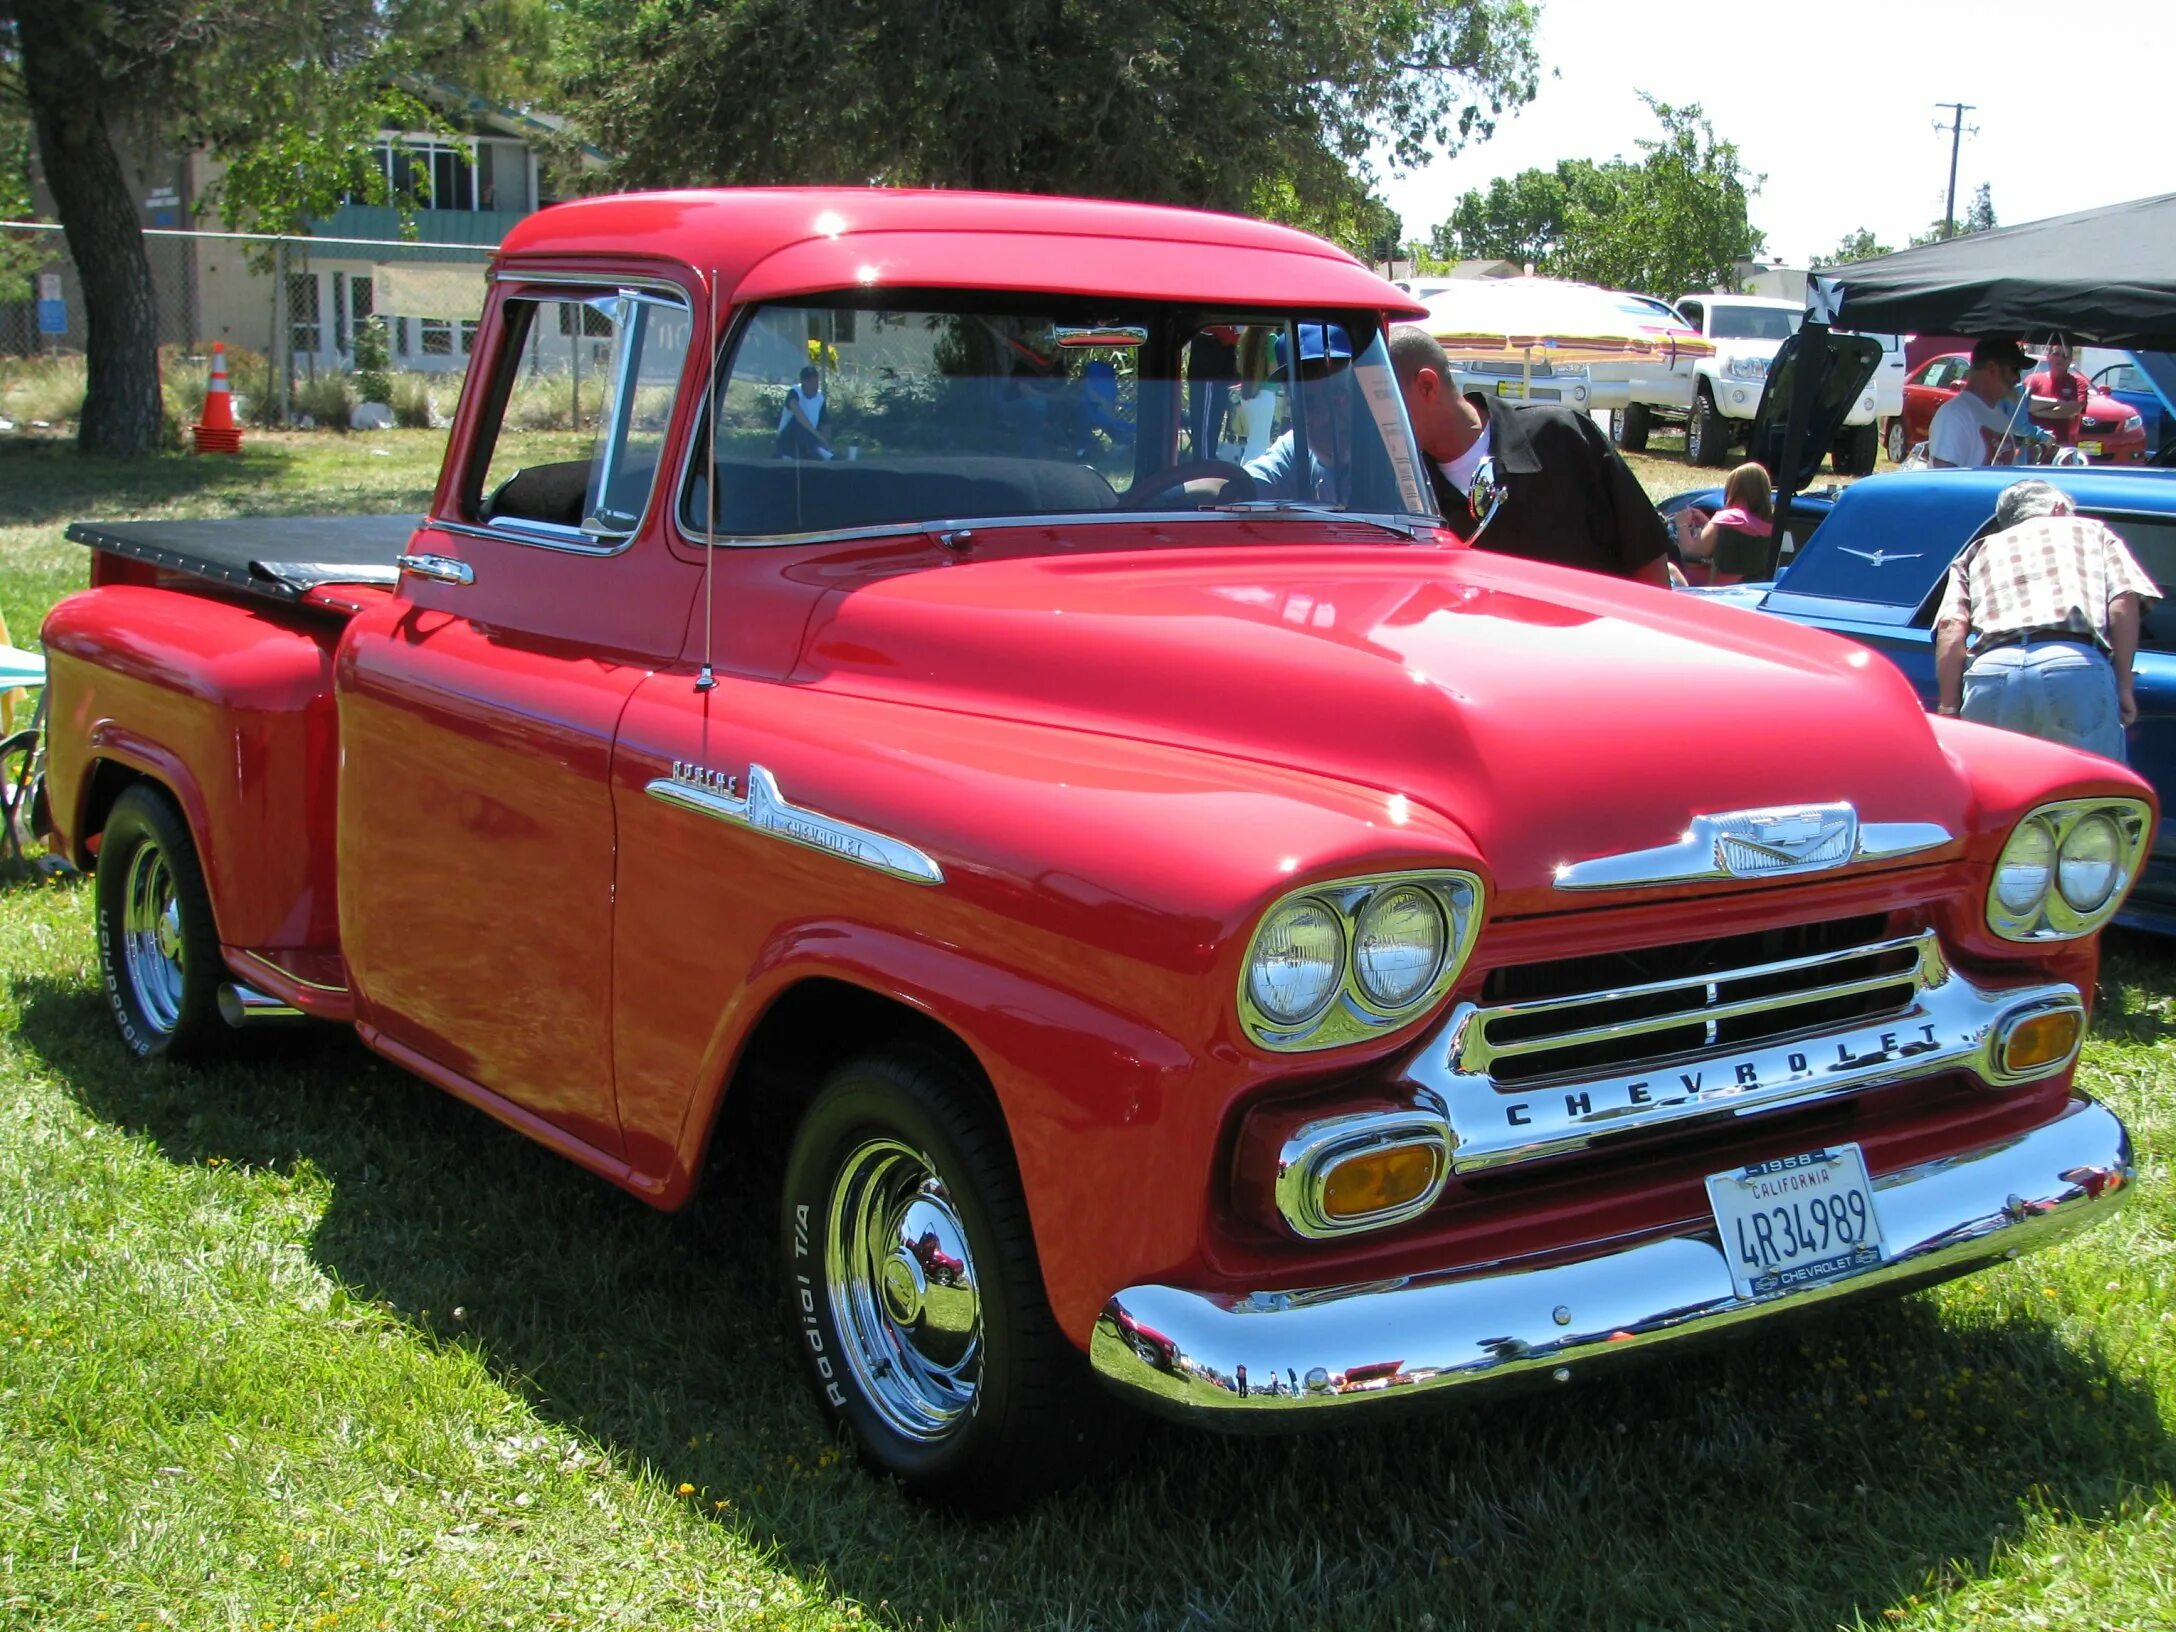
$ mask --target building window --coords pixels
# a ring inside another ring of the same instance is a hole
[[[460,355],[467,356],[472,352],[478,325],[475,320],[453,320],[426,318],[419,320],[421,354],[428,356],[454,356],[457,341]]]
[[[286,278],[286,291],[290,351],[294,354],[315,354],[322,349],[322,332],[319,277],[314,272],[289,273]]]

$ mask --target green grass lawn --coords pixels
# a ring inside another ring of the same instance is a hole
[[[94,975],[87,885],[15,868],[0,876],[0,1628],[638,1627],[1163,1628],[2165,1628],[2176,1624],[2176,1283],[2166,1154],[2176,1136],[2176,950],[2117,936],[2085,1080],[2129,1121],[2142,1153],[2135,1203],[2095,1234],[1990,1276],[1537,1396],[1357,1431],[1243,1442],[1154,1428],[1121,1464],[1020,1520],[978,1527],[931,1516],[858,1470],[821,1431],[771,1314],[766,1196],[715,1191],[684,1216],[662,1217],[327,1031],[268,1039],[244,1064],[199,1071],[138,1066],[115,1039]],[[0,445],[0,604],[21,640],[87,563],[58,533],[67,518],[421,508],[441,439],[420,433],[255,439],[240,462],[172,458],[105,467],[58,449]]]

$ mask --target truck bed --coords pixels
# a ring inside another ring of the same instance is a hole
[[[395,562],[423,518],[413,515],[353,515],[130,522],[81,521],[69,525],[65,536],[75,542],[171,570],[188,573],[285,603],[327,584],[393,585],[399,576]]]

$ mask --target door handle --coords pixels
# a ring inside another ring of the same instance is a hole
[[[429,553],[403,553],[397,557],[396,564],[400,571],[433,581],[456,585],[468,585],[474,582],[474,571],[467,563],[452,557]]]

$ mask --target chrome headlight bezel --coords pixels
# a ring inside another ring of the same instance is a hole
[[[2152,812],[2146,802],[2131,798],[2089,797],[2056,801],[2033,808],[2012,830],[1991,872],[1985,906],[1987,921],[1994,934],[2012,942],[2035,943],[2076,939],[2101,929],[2114,917],[2140,871],[2153,826]],[[2060,885],[2062,857],[2071,835],[2095,815],[2112,822],[2120,842],[2115,882],[2100,905],[2083,912],[2064,898]],[[2013,909],[1998,894],[2002,860],[2030,825],[2037,823],[2046,829],[2053,840],[2046,883],[2030,906]]]
[[[1426,1013],[1449,992],[1462,971],[1478,935],[1485,899],[1484,886],[1476,874],[1455,869],[1429,869],[1363,875],[1321,882],[1288,892],[1270,904],[1258,919],[1239,971],[1237,1005],[1243,1031],[1259,1048],[1280,1053],[1306,1052],[1380,1039]],[[1331,906],[1343,929],[1345,947],[1340,977],[1331,999],[1304,1022],[1287,1025],[1270,1019],[1252,999],[1253,974],[1265,930],[1286,907],[1306,898]],[[1410,1001],[1393,1008],[1372,999],[1359,978],[1355,941],[1361,917],[1387,890],[1417,888],[1430,898],[1444,921],[1443,951],[1437,968]]]

